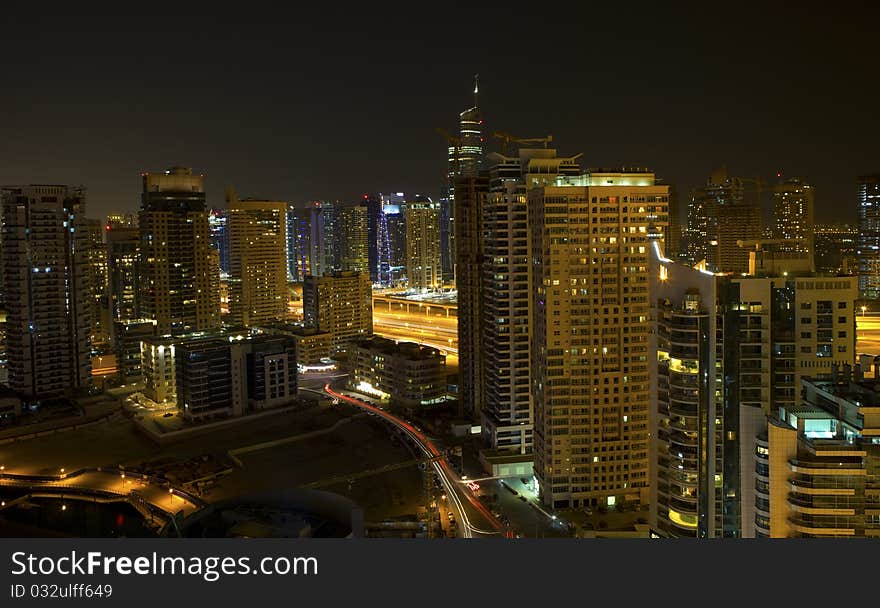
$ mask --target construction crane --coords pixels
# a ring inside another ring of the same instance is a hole
[[[552,134],[542,138],[519,138],[507,133],[497,131],[493,133],[493,137],[502,139],[504,143],[502,145],[503,155],[507,156],[508,151],[508,147],[511,142],[524,145],[539,143],[543,144],[543,148],[547,148],[549,143],[552,143],[553,139]]]

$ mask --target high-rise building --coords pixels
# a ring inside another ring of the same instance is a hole
[[[304,327],[332,334],[332,353],[338,353],[347,350],[353,340],[371,336],[373,332],[372,325],[372,287],[367,273],[339,272],[316,277],[307,276],[303,286]]]
[[[247,326],[282,319],[286,316],[289,297],[287,282],[286,254],[287,242],[287,203],[250,199],[240,200],[233,194],[227,205],[229,241],[229,294],[231,324]]]
[[[859,287],[861,297],[872,299],[880,298],[880,172],[870,175],[860,176],[858,180],[858,222],[859,236],[857,252],[858,261]]]
[[[442,283],[440,263],[440,220],[439,205],[428,198],[417,195],[414,199],[408,202],[405,209],[407,276],[409,288],[422,291],[438,289]]]
[[[864,368],[870,366],[873,357],[868,356],[866,361],[852,368],[848,364],[842,373],[836,368],[830,376],[805,379],[802,384],[802,398],[799,403],[782,408],[770,416],[755,411],[742,431],[743,493],[743,536],[749,538],[783,538],[880,537],[880,445],[876,438],[880,432],[880,380],[874,360],[874,378],[865,378]]]
[[[228,230],[228,218],[226,210],[216,209],[210,209],[208,216],[208,221],[211,247],[218,251],[220,272],[224,275],[228,275],[230,271],[230,250]],[[234,196],[234,192],[230,193]]]
[[[319,276],[328,270],[326,251],[326,238],[332,238],[332,234],[326,234],[324,222],[325,214],[321,202],[315,201],[303,207],[289,206],[287,213],[287,246],[288,280],[297,283],[302,283],[305,277],[310,275]]]
[[[788,178],[773,186],[774,238],[786,241],[785,251],[804,252],[814,255],[814,191],[812,186],[803,182],[797,178]]]
[[[158,335],[177,334],[219,326],[219,297],[210,270],[210,238],[203,176],[193,174],[190,168],[175,167],[162,173],[142,173],[143,189],[139,218],[141,267],[140,281],[142,316],[156,321]]]
[[[137,215],[130,214],[112,213],[113,214],[108,214],[105,229],[110,230],[116,228],[137,228],[138,224],[138,219]]]
[[[407,256],[405,211],[406,207],[404,193],[397,193],[388,195],[382,195],[383,203],[384,222],[387,228],[388,240],[389,280],[388,285],[396,285],[406,276]],[[383,281],[379,283],[386,285]]]
[[[556,183],[528,190],[528,223],[531,233],[529,248],[531,313],[531,383],[534,402],[534,468],[542,501],[553,508],[576,508],[592,505],[615,505],[623,501],[647,504],[649,491],[649,431],[648,292],[649,236],[661,238],[668,226],[669,186],[656,184],[654,174],[646,170],[602,170],[592,170],[581,177],[559,178]]]
[[[81,229],[86,233],[86,241],[88,262],[92,328],[91,333],[91,346],[93,353],[103,353],[109,348],[112,326],[110,317],[108,248],[104,238],[104,225],[100,220],[83,218],[81,222]]]
[[[726,169],[722,168],[714,172],[707,181],[706,185],[694,190],[688,213],[685,235],[688,249],[687,258],[693,265],[705,260],[708,268],[714,271],[733,272],[747,272],[749,255],[738,246],[738,240],[754,240],[762,238],[760,203],[745,201],[743,179],[728,176]]]
[[[126,382],[138,382],[142,381],[141,342],[153,338],[155,331],[155,322],[137,319],[115,320],[113,326],[113,339],[117,365],[120,377]]]
[[[831,274],[854,274],[858,269],[856,254],[859,238],[859,231],[857,227],[849,224],[817,224],[814,231],[815,268],[817,272]]]
[[[387,265],[387,255],[383,257],[383,253],[387,254],[387,232],[384,225],[384,216],[382,212],[382,204],[381,195],[371,195],[365,194],[359,205],[366,208],[368,266],[371,280],[374,284],[379,282],[380,269],[384,260]],[[384,242],[380,243],[383,238]]]
[[[107,241],[110,301],[111,318],[115,321],[136,319],[140,317],[139,284],[140,234],[137,227],[128,225],[116,224],[108,222],[106,235]]]
[[[759,276],[717,275],[663,258],[658,245],[653,245],[650,263],[651,292],[651,413],[652,443],[651,524],[662,535],[706,538],[739,536],[748,524],[740,509],[753,500],[743,493],[742,439],[750,419],[797,405],[800,387],[803,377],[830,372],[833,366],[853,359],[855,350],[854,309],[856,294],[854,278],[776,272],[772,266]]]
[[[7,319],[6,340],[10,388],[29,398],[41,398],[61,395],[87,385],[91,374],[90,352],[91,314],[92,308],[87,231],[80,229],[85,213],[85,194],[83,189],[64,185],[5,186],[0,193],[2,225],[2,274],[5,280]]]
[[[459,373],[459,416],[480,417],[484,404],[485,360],[483,356],[483,265],[483,210],[489,194],[489,174],[481,172],[478,176],[461,176],[456,181],[458,196],[458,216],[456,242],[457,274],[456,278],[458,317]]]
[[[336,221],[334,236],[334,246],[338,251],[338,256],[334,268],[341,271],[363,273],[369,274],[369,246],[368,207],[360,205],[335,207]]]
[[[459,142],[448,146],[448,176],[446,193],[440,200],[441,207],[440,214],[442,219],[440,240],[443,247],[441,261],[445,280],[450,281],[455,278],[457,247],[455,242],[457,231],[455,226],[456,210],[456,198],[455,191],[457,178],[461,176],[472,177],[477,175],[483,155],[483,121],[478,102],[479,84],[475,76],[474,91],[474,105],[459,114]]]
[[[478,356],[483,358],[482,366],[484,375],[480,417],[484,442],[488,447],[502,452],[526,455],[531,459],[533,425],[532,392],[529,383],[529,340],[530,332],[529,305],[530,301],[527,196],[527,190],[555,183],[556,177],[577,176],[582,172],[576,157],[557,156],[555,149],[521,149],[514,157],[490,153],[489,192],[481,208],[482,246],[480,309],[482,333]]]

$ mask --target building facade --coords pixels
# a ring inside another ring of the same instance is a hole
[[[428,291],[438,289],[442,283],[442,277],[440,249],[440,220],[439,205],[428,198],[416,196],[412,201],[408,202],[405,209],[406,243],[406,260],[408,288],[420,291]]]
[[[649,457],[648,290],[649,234],[661,237],[668,224],[668,186],[655,184],[654,174],[643,170],[594,170],[578,178],[557,179],[556,184],[528,190],[528,223],[531,233],[529,254],[531,291],[534,302],[531,313],[531,384],[534,397],[534,468],[542,503],[555,508],[578,508],[597,504],[612,506],[624,501],[646,504],[649,497]]]
[[[142,316],[156,321],[158,334],[179,334],[213,328],[219,326],[219,296],[217,292],[218,280],[212,280],[208,213],[206,208],[203,176],[193,174],[190,168],[176,167],[162,173],[144,173],[141,207],[139,216],[140,244],[140,284]]]
[[[862,298],[873,299],[880,298],[880,173],[858,177],[858,228],[859,234],[856,254],[858,262],[859,290]]]
[[[880,432],[880,377],[865,378],[862,366],[857,364],[855,368],[847,365],[842,374],[838,369],[830,377],[804,380],[802,401],[795,406],[787,406],[770,416],[757,416],[744,440],[743,458],[745,475],[743,479],[744,497],[747,490],[753,500],[744,501],[744,537],[779,538],[880,537],[880,442],[876,439]]]
[[[251,325],[285,319],[289,300],[286,257],[287,249],[287,203],[250,199],[240,200],[236,197],[229,201],[227,212],[229,236],[229,303],[231,324],[247,327]]]
[[[445,357],[436,349],[413,343],[397,343],[392,340],[377,337],[354,342],[354,362],[350,384],[354,389],[383,398],[387,398],[391,405],[411,409],[442,403],[447,395]]]
[[[80,188],[58,185],[5,186],[0,193],[0,215],[2,219],[2,268],[6,293],[6,341],[9,387],[23,396],[36,399],[63,395],[89,385],[90,371],[93,295],[90,281],[88,232],[81,227],[85,212],[85,192]]]
[[[372,336],[372,289],[368,273],[339,272],[318,277],[306,277],[303,288],[304,325],[308,328],[332,334],[332,354],[346,351],[353,340]]]

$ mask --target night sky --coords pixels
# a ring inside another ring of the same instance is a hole
[[[486,127],[532,138],[552,133],[561,153],[583,152],[583,166],[648,166],[677,187],[682,198],[722,163],[734,174],[771,178],[779,171],[811,181],[816,187],[817,219],[855,219],[855,176],[879,170],[880,26],[877,10],[839,2],[826,4],[824,11],[800,6],[725,8],[719,3],[638,6],[611,1],[602,3],[495,3],[477,8],[466,4],[414,3],[383,15],[379,3],[354,12],[341,3],[318,3],[327,13],[297,13],[295,18],[247,4],[253,15],[217,12],[179,15],[168,5],[149,5],[168,14],[157,16],[6,16],[0,37],[3,89],[0,98],[0,183],[75,183],[89,188],[89,216],[102,217],[111,210],[134,211],[139,203],[140,172],[184,164],[206,174],[210,205],[222,206],[224,187],[234,184],[240,195],[304,202],[315,199],[353,200],[366,192],[405,191],[438,196],[446,171],[446,143],[434,129],[455,130],[458,112],[470,106],[473,74],[480,73],[481,101]]]

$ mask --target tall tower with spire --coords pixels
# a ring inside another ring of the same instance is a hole
[[[478,102],[479,82],[477,73],[474,77],[474,101],[472,106],[459,114],[459,141],[457,146],[453,144],[448,147],[448,172],[447,195],[441,199],[441,253],[443,277],[447,280],[454,280],[456,257],[455,234],[455,179],[460,176],[470,177],[477,174],[483,155],[484,138],[482,134],[483,122]]]

